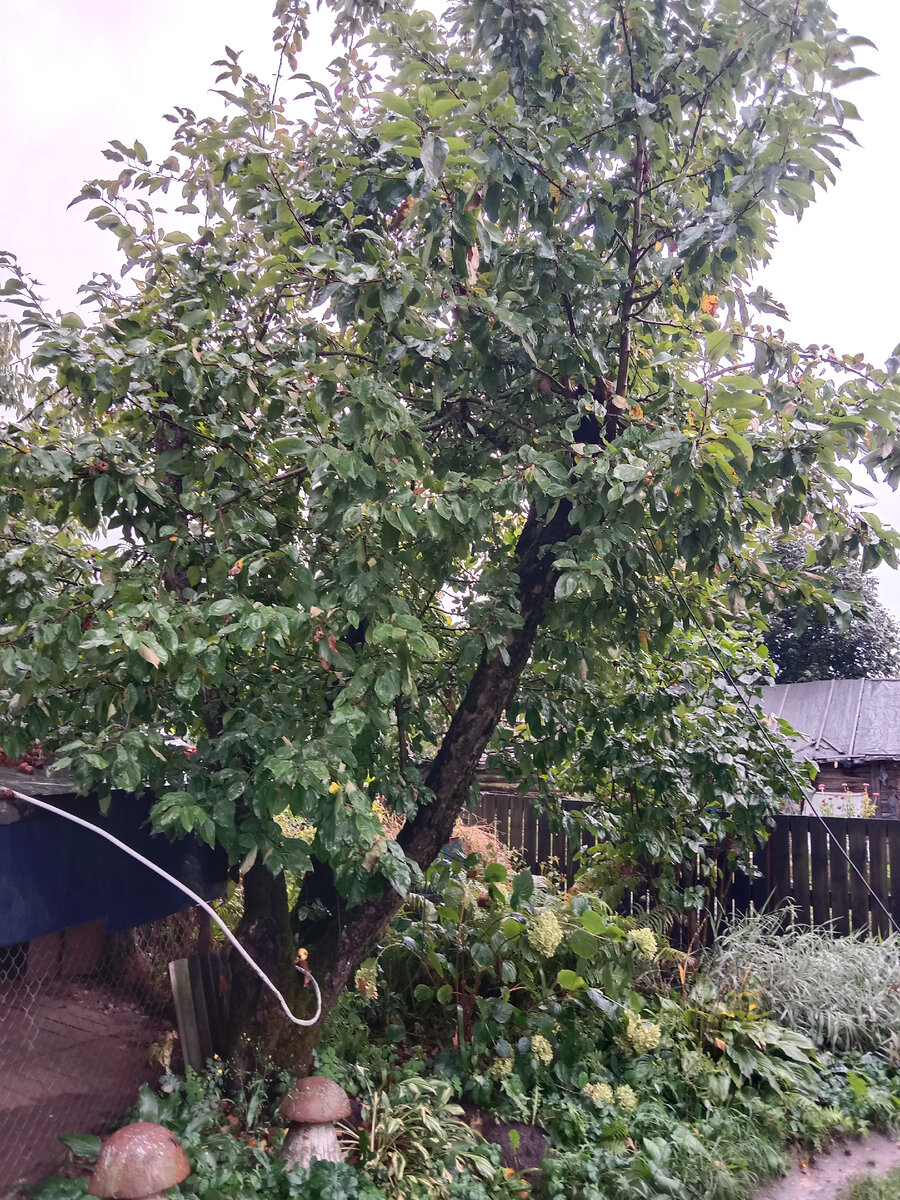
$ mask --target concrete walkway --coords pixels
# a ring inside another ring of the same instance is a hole
[[[900,1166],[900,1143],[897,1138],[879,1133],[871,1133],[867,1138],[836,1143],[826,1151],[813,1156],[806,1166],[797,1164],[786,1176],[765,1187],[754,1200],[837,1200],[848,1191],[853,1181],[871,1175],[883,1175]]]

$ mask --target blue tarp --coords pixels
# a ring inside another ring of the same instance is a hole
[[[10,945],[99,919],[109,933],[156,920],[190,906],[189,898],[131,857],[93,833],[59,817],[31,807],[20,821],[0,827],[0,946]],[[117,792],[107,815],[100,814],[95,800],[73,796],[47,796],[51,803],[96,824],[169,872],[207,900],[223,895],[228,871],[225,853],[201,845],[189,837],[172,842],[149,831],[150,798]]]

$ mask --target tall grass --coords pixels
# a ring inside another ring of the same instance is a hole
[[[704,971],[718,987],[731,992],[753,992],[778,1021],[810,1036],[819,1046],[835,1050],[869,1049],[893,1044],[896,1049],[900,1033],[900,934],[881,939],[862,935],[836,937],[827,929],[810,929],[793,924],[783,912],[746,917],[722,934],[704,964]]]

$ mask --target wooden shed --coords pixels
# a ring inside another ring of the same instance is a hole
[[[774,685],[762,689],[762,705],[766,712],[787,721],[798,733],[794,749],[798,758],[814,761],[818,768],[816,787],[830,796],[839,796],[847,791],[857,794],[867,791],[876,806],[871,816],[892,819],[900,818],[900,679],[834,679],[815,682]]]

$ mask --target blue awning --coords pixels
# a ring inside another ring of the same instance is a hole
[[[109,933],[143,924],[191,907],[190,899],[150,870],[97,835],[55,815],[23,805],[21,819],[0,826],[0,946],[11,945],[98,919]],[[223,896],[227,881],[227,856],[188,837],[174,842],[149,830],[149,813],[152,797],[115,792],[108,814],[101,814],[95,800],[71,795],[47,795],[48,801],[106,830],[209,900]],[[27,778],[11,786],[28,793]]]

